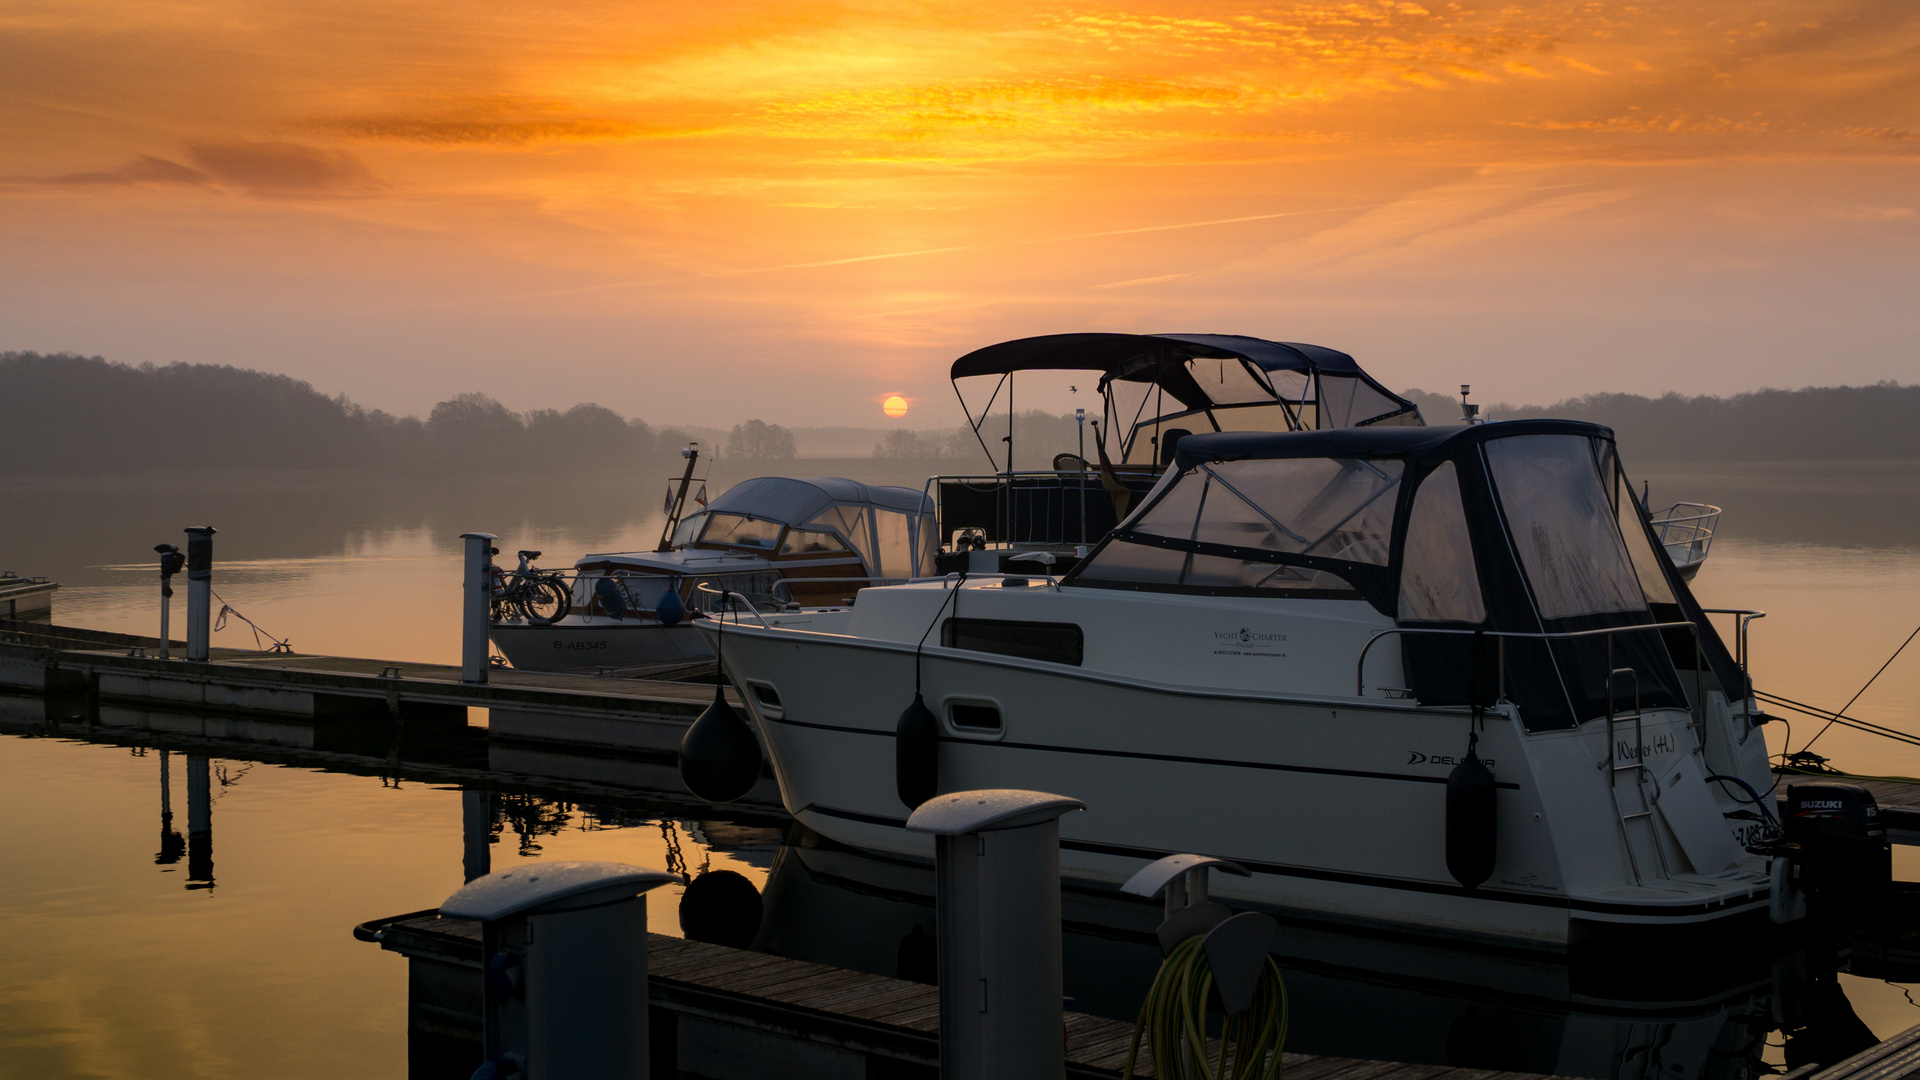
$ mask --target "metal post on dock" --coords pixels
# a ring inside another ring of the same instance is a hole
[[[171,580],[184,566],[187,557],[175,545],[163,543],[155,546],[154,550],[160,556],[159,567],[161,584],[159,650],[159,659],[170,659],[170,599],[173,594]]]
[[[1080,800],[1036,791],[981,790],[940,795],[922,804],[909,818],[906,828],[936,836],[936,903],[940,1030],[940,1076],[945,1080],[1058,1080],[1064,1071],[1059,817],[1085,806]]]
[[[488,680],[490,612],[493,589],[492,572],[493,541],[497,538],[495,534],[480,532],[460,534],[465,543],[465,572],[463,588],[462,647],[462,682],[470,684],[485,684]]]
[[[214,886],[211,829],[211,792],[210,759],[206,756],[189,753],[187,757],[188,829],[188,889],[210,889]]]
[[[185,528],[187,536],[186,568],[188,576],[188,607],[187,660],[206,662],[209,658],[211,611],[212,540],[217,530],[211,526]]]
[[[540,1080],[646,1080],[649,1074],[646,891],[682,879],[664,872],[610,862],[543,861],[487,875],[467,884],[442,903],[439,914],[482,922],[483,994],[483,1052],[495,1075]]]
[[[490,873],[490,848],[492,839],[493,793],[485,790],[467,789],[462,792],[463,814],[463,881],[471,882]]]

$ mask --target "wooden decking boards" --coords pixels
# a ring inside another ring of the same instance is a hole
[[[938,1065],[938,990],[933,986],[799,960],[654,934],[649,942],[649,988],[653,1006],[682,1018],[728,1024],[929,1069]],[[382,947],[406,956],[470,969],[477,982],[481,963],[478,923],[429,915],[396,920],[382,927]],[[1288,1053],[1284,1058],[1288,1080],[1546,1080],[1534,1074],[1372,1061]],[[1133,1024],[1081,1013],[1065,1013],[1067,1072],[1070,1077],[1113,1078],[1123,1073],[1133,1036]],[[1134,1075],[1153,1075],[1144,1044]]]

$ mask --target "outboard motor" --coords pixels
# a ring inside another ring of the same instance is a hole
[[[1807,895],[1810,914],[1819,919],[1852,922],[1881,908],[1891,888],[1891,849],[1877,802],[1870,791],[1857,785],[1833,782],[1815,782],[1789,785],[1783,837],[1798,848],[1793,858],[1799,867],[1799,887]]]

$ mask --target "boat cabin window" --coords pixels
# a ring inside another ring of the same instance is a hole
[[[941,642],[943,646],[1078,666],[1082,663],[1084,655],[1084,635],[1077,624],[970,618],[948,618],[942,623]]]
[[[1513,542],[1542,617],[1550,619],[1615,612],[1644,612],[1648,607],[1616,521],[1614,507],[1601,480],[1590,438],[1574,435],[1525,435],[1489,441],[1485,450]]]
[[[834,533],[815,529],[791,528],[778,549],[781,555],[821,555],[852,554],[847,545]]]
[[[1417,489],[1408,521],[1404,545],[1397,617],[1404,621],[1481,623],[1486,615],[1455,465],[1449,460],[1430,472]]]
[[[682,548],[694,542],[707,521],[705,511],[684,518],[678,523],[670,541],[670,548]]]
[[[776,522],[727,513],[708,513],[708,525],[701,537],[701,543],[746,547],[771,551],[779,538],[782,525]]]

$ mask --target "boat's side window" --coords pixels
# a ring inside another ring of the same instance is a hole
[[[1077,624],[970,618],[948,618],[942,623],[941,642],[943,646],[1078,666],[1084,659],[1084,634]]]
[[[1639,579],[1632,566],[1588,439],[1564,435],[1528,435],[1492,440],[1485,450],[1514,544],[1543,617],[1551,619],[1600,613],[1645,611],[1646,603]]]
[[[878,546],[879,575],[892,578],[907,578],[915,576],[917,562],[912,540],[914,519],[905,514],[884,509],[875,508],[875,518]]]
[[[1486,615],[1454,463],[1448,460],[1429,474],[1417,490],[1407,526],[1398,607],[1399,619],[1420,622],[1482,622]]]
[[[778,551],[783,555],[825,555],[850,553],[848,547],[835,533],[819,530],[794,528],[789,529]]]
[[[772,550],[779,538],[782,527],[779,523],[730,513],[709,513],[709,523],[701,538],[702,543],[719,544]]]

